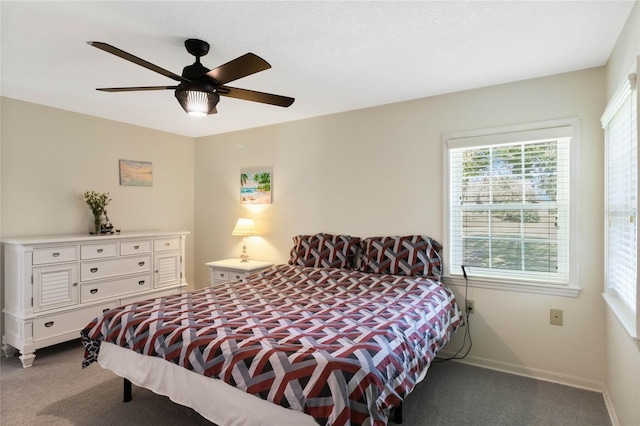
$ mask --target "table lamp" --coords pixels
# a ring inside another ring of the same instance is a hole
[[[232,236],[239,236],[243,237],[243,249],[242,253],[240,257],[242,262],[248,262],[249,257],[246,251],[246,239],[245,237],[258,235],[255,225],[252,219],[239,218],[232,232]]]

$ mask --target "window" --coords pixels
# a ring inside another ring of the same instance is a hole
[[[613,305],[620,304],[621,308],[613,308],[619,316],[627,316],[627,323],[621,318],[631,334],[635,335],[635,325],[633,319],[637,311],[637,202],[638,196],[637,173],[637,113],[636,76],[634,66],[630,72],[628,81],[620,87],[607,107],[601,121],[605,132],[605,201],[605,237],[606,243],[605,256],[605,298]]]
[[[576,158],[579,124],[577,118],[510,127],[444,135],[445,181],[448,186],[445,196],[445,265],[449,266],[447,276],[461,275],[462,264],[476,278],[515,285],[576,287],[577,262],[571,260],[571,253],[577,237],[575,216],[577,192],[576,183],[571,180],[572,158]]]

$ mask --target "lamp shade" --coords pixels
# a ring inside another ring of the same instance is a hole
[[[258,235],[257,230],[254,223],[252,219],[240,218],[237,222],[232,232],[232,236],[240,236],[245,237]]]
[[[200,86],[193,84],[181,83],[175,91],[175,96],[180,104],[186,112],[190,115],[198,117],[203,117],[216,112],[216,106],[219,100],[219,96],[210,86]]]

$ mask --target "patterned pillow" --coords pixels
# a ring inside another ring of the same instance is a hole
[[[362,272],[366,272],[378,274],[387,274],[413,276],[428,276],[440,279],[442,272],[441,260],[438,253],[442,247],[438,242],[430,238],[417,235],[404,236],[369,237],[363,240],[363,251],[360,265],[358,269]]]
[[[314,235],[298,235],[293,237],[294,245],[290,252],[289,264],[302,266],[336,268],[348,269],[352,268],[357,251],[360,245],[361,239],[357,237],[352,237],[348,235],[335,235],[319,233]]]

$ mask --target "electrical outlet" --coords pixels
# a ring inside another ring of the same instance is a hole
[[[557,325],[562,326],[563,324],[563,310],[559,309],[550,309],[550,324],[553,325]]]
[[[474,300],[467,300],[466,303],[467,312],[470,313],[475,313],[475,305]]]

